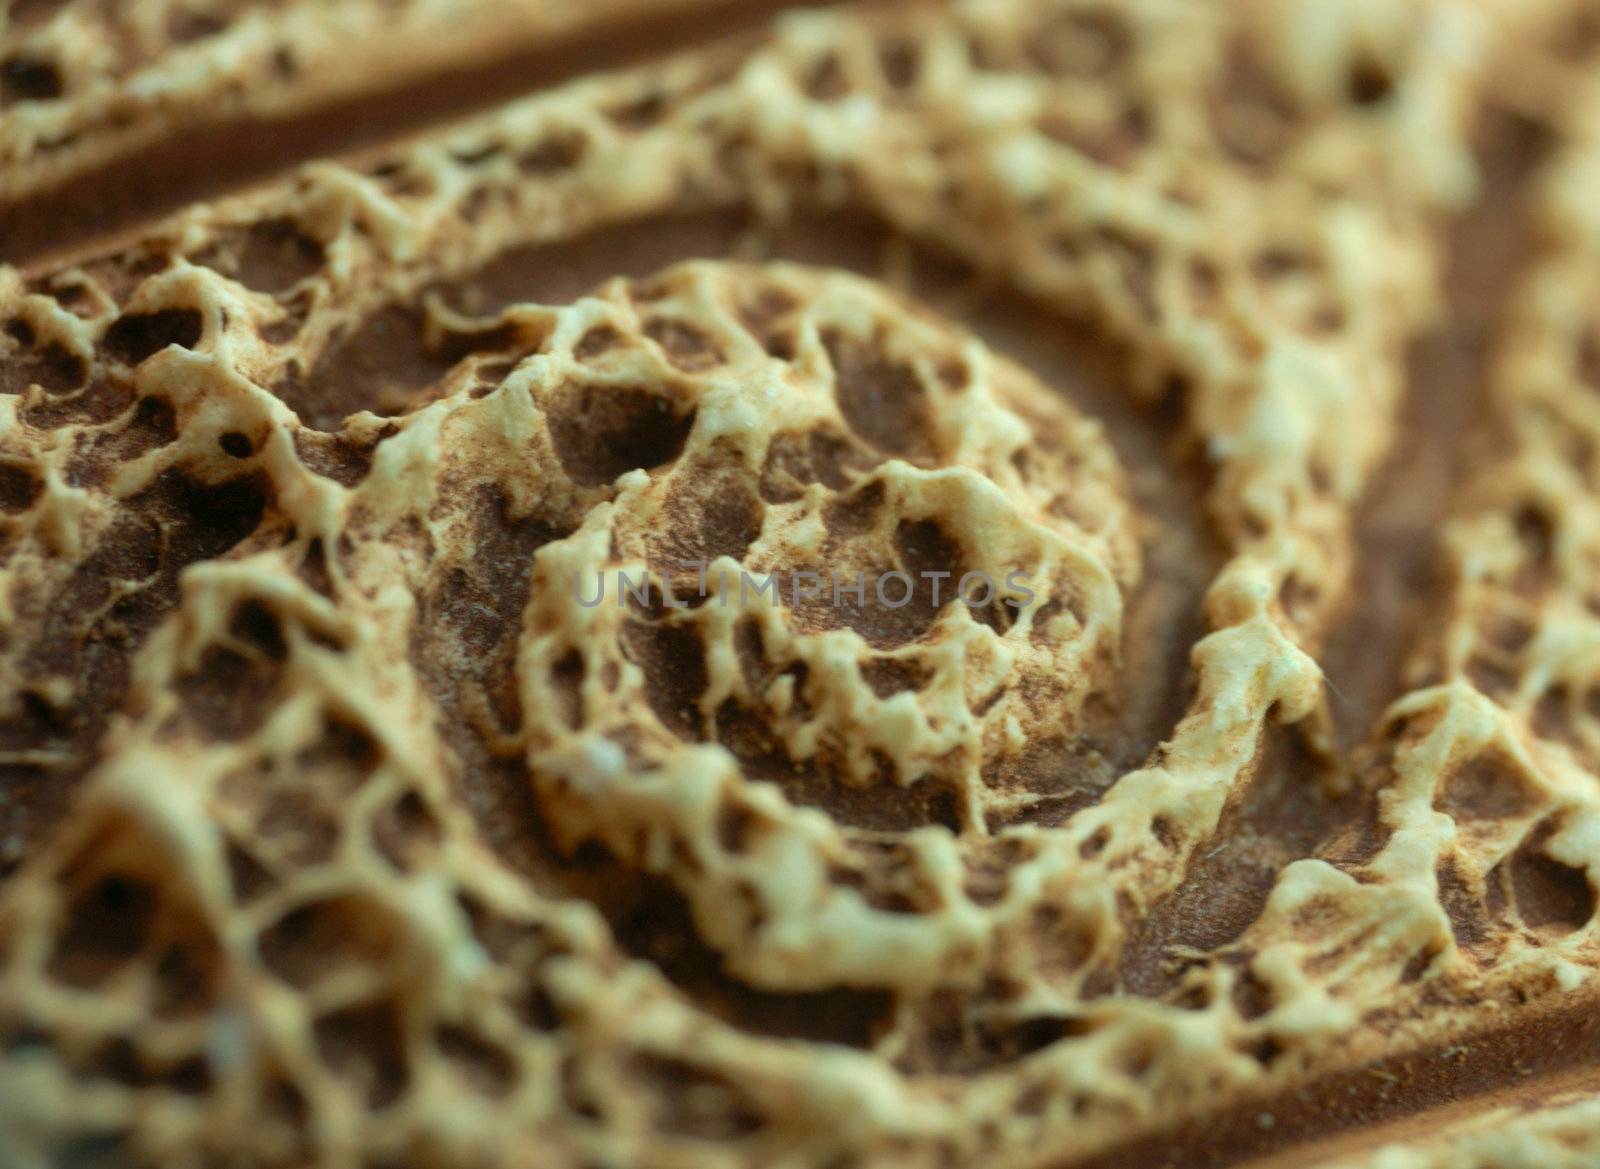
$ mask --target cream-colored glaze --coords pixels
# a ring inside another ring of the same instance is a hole
[[[0,399],[0,459],[37,487],[6,520],[0,715],[74,710],[86,687],[51,659],[53,633],[116,603],[82,581],[139,581],[134,565],[94,557],[152,521],[165,533],[213,522],[202,485],[260,477],[222,500],[261,519],[185,569],[135,652],[105,732],[89,745],[30,744],[5,762],[85,771],[67,813],[0,888],[0,1010],[46,1038],[0,1056],[0,1126],[25,1166],[86,1133],[123,1131],[130,1160],[443,1165],[1062,1164],[1241,1098],[1476,1027],[1519,1002],[1590,984],[1594,921],[1524,929],[1515,894],[1461,945],[1437,881],[1448,858],[1471,886],[1553,816],[1534,853],[1587,881],[1599,803],[1579,757],[1534,734],[1521,708],[1472,681],[1472,632],[1453,624],[1438,677],[1393,707],[1370,847],[1289,864],[1252,925],[1148,999],[1117,990],[1128,933],[1215,847],[1218,823],[1285,725],[1320,735],[1326,711],[1318,654],[1349,585],[1351,508],[1392,438],[1405,349],[1435,313],[1438,221],[1472,194],[1468,121],[1504,11],[1482,4],[1030,4],[989,1],[905,13],[796,15],[741,63],[716,54],[578,83],[433,136],[370,174],[318,163],[271,189],[183,213],[119,256],[37,280],[0,268],[0,319],[26,322],[0,359],[20,367],[53,343],[126,400],[106,419],[61,421],[43,384]],[[691,207],[751,206],[767,217],[818,204],[862,208],[1099,330],[1130,353],[1129,390],[1149,403],[1174,386],[1226,563],[1207,591],[1188,709],[1153,756],[1086,800],[1040,813],[1120,679],[1119,637],[1147,526],[1101,428],[971,336],[871,281],[806,267],[693,262],[559,306],[517,303],[488,320],[463,316],[432,292],[514,248]],[[951,602],[912,637],[868,639],[792,603],[651,613],[576,603],[572,576],[663,565],[687,545],[754,573],[902,565],[934,528],[967,566],[1050,584],[1009,620],[984,621]],[[618,939],[616,894],[657,882],[682,896],[698,945],[759,1004],[885,1001],[862,1046],[774,1036]],[[436,374],[342,420],[317,363],[371,315],[396,304],[420,313]],[[1518,545],[1500,503],[1455,528],[1466,590],[1516,572]],[[198,1059],[210,1085],[125,1087],[85,1074],[109,1041],[127,1043],[146,1078]],[[252,289],[238,255],[264,223],[309,263],[287,286]],[[111,878],[113,899],[153,898],[148,931],[110,959],[91,929]],[[1559,674],[1580,639],[1553,626],[1529,642],[1524,696]],[[1574,549],[1538,613],[1583,630],[1581,539]],[[773,451],[779,436],[829,436],[844,462],[777,473]],[[1448,797],[1452,778],[1485,752],[1495,759],[1489,815]],[[184,1013],[159,1007],[169,951],[204,971]],[[1587,488],[1568,477],[1544,496],[1584,531]],[[1390,90],[1376,106],[1350,99],[1355,69],[1379,68]],[[1027,748],[1054,737],[1069,762],[1030,772]],[[886,695],[862,671],[875,665],[919,680]],[[733,544],[705,534],[726,512],[744,525]],[[134,403],[153,396],[171,406],[169,430]],[[749,761],[775,747],[797,778]],[[861,827],[886,809],[913,823]]]

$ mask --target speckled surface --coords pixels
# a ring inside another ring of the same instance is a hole
[[[1381,623],[1359,575],[1366,488],[1422,435],[1401,424],[1410,353],[1453,312],[1449,222],[1478,198],[1472,133],[1506,60],[1540,63],[1558,9],[1461,2],[1204,5],[980,3],[785,16],[769,43],[581,81],[427,137],[359,169],[328,161],[153,226],[116,253],[46,270],[0,269],[0,850],[0,1136],[18,1165],[835,1166],[1153,1164],[1580,1165],[1600,1149],[1580,1082],[1600,1046],[1576,1025],[1593,991],[1596,836],[1592,483],[1590,109],[1580,64],[1519,100],[1555,143],[1528,201],[1528,271],[1497,315],[1480,429],[1494,439],[1449,495],[1425,620]],[[482,293],[494,264],[597,231],[737,208],[769,228],[794,215],[867,215],[895,250],[933,244],[1107,353],[1142,448],[961,322],[959,299],[930,309],[888,263],[872,279],[822,266],[701,255],[553,300]],[[920,589],[906,608],[784,595],[671,607],[662,593],[586,607],[600,574],[649,570],[686,593],[685,561],[732,573],[975,571],[1029,582],[977,607]],[[1328,665],[1366,637],[1408,640],[1397,698],[1353,750],[1335,736]],[[1187,671],[1146,649],[1177,605],[1197,609]],[[1146,754],[1122,714],[1155,692],[1181,710]],[[1163,547],[1205,548],[1204,582],[1187,592]],[[1192,494],[1203,515],[1150,502]]]
[[[268,121],[315,109],[352,94],[378,93],[479,62],[490,63],[522,48],[695,7],[693,0],[607,0],[582,4],[564,0],[336,0],[19,0],[0,13],[0,200],[10,201],[49,190],[137,150],[216,122]],[[238,137],[238,149],[248,149],[249,133]]]

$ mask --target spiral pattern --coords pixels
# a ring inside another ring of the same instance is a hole
[[[1344,660],[1408,633],[1366,589],[1378,501],[1361,502],[1402,426],[1407,354],[1437,309],[1442,222],[1472,194],[1469,123],[1495,75],[1494,30],[1539,61],[1545,9],[1459,3],[1337,4],[1316,54],[1285,7],[1067,2],[786,17],[769,43],[587,80],[432,136],[361,169],[317,163],[277,186],[186,212],[110,255],[40,272],[0,269],[0,783],[0,1126],[29,1163],[340,1165],[1155,1163],[1177,1146],[1196,1164],[1238,1164],[1277,1131],[1295,1142],[1403,1113],[1373,1082],[1407,1079],[1420,1109],[1454,1092],[1494,1103],[1522,1066],[1541,1072],[1528,1148],[1555,1147],[1588,1114],[1569,1083],[1595,1062],[1576,1008],[1593,982],[1592,444],[1587,115],[1552,113],[1557,155],[1531,200],[1538,238],[1527,282],[1492,317],[1506,355],[1487,375],[1496,462],[1449,499],[1448,580],[1395,681],[1337,694]],[[849,214],[913,252],[872,278],[835,262]],[[1496,1164],[1480,1117],[1403,1164]],[[794,260],[754,259],[724,228],[730,211],[755,217],[757,247],[801,221]],[[586,245],[630,270],[568,288]],[[1361,748],[1344,748],[1345,701],[1377,723]],[[1530,1019],[1579,1037],[1543,1052]],[[961,301],[1003,284],[1001,309]]]

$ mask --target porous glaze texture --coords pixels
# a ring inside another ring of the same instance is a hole
[[[277,119],[318,108],[341,98],[388,91],[409,80],[492,62],[516,50],[556,43],[595,28],[624,30],[630,21],[694,8],[694,0],[480,0],[172,0],[15,0],[0,11],[0,203],[50,189],[138,149],[217,122]]]
[[[1456,1039],[1560,1009],[1594,984],[1597,839],[1592,395],[1578,388],[1595,296],[1587,130],[1564,125],[1547,195],[1550,245],[1516,304],[1491,397],[1514,442],[1446,531],[1454,591],[1419,641],[1403,695],[1352,758],[1337,751],[1321,659],[1337,622],[1360,610],[1353,510],[1395,437],[1407,349],[1438,314],[1442,223],[1475,192],[1470,126],[1502,39],[1546,19],[1544,8],[1480,3],[984,3],[785,16],[766,41],[582,81],[427,137],[361,168],[319,162],[256,192],[187,211],[109,255],[39,272],[0,268],[0,1141],[19,1166],[1000,1166],[1186,1162],[1172,1126],[1242,1109],[1256,1138],[1203,1164],[1238,1163],[1278,1123],[1384,1093],[1336,1079],[1353,1068],[1446,1054]],[[1128,467],[1102,423],[972,332],[882,281],[806,264],[696,257],[550,305],[515,296],[489,307],[463,289],[502,257],[617,225],[733,207],[771,225],[801,211],[863,214],[1090,330],[1171,458]],[[1547,1166],[1600,1151],[1591,1104],[1552,1098],[1542,1112],[1470,1117],[1346,1164]],[[1209,574],[1185,671],[1152,669],[1139,620],[1180,517],[1148,505],[1147,480],[1200,496]],[[1156,692],[1178,712],[1131,760],[1124,711]],[[885,603],[874,585],[891,572],[915,582],[907,604]]]

